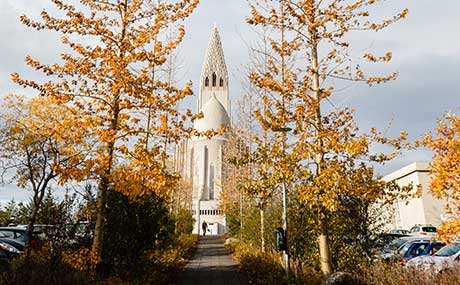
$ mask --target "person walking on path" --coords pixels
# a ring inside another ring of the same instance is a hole
[[[204,237],[206,234],[207,228],[208,226],[206,222],[207,221],[203,221],[202,225],[203,235]]]

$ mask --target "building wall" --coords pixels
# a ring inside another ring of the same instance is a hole
[[[425,174],[420,176],[420,183],[423,187],[422,192],[423,190],[422,201],[424,206],[426,223],[434,224],[434,226],[438,226],[442,224],[441,216],[446,214],[445,210],[446,202],[445,200],[434,198],[430,192],[429,193],[430,175],[427,173],[423,173]]]
[[[411,182],[413,188],[411,194],[415,193],[420,186],[421,188],[421,196],[407,200],[399,201],[394,202],[391,209],[393,217],[392,221],[389,221],[391,229],[409,229],[416,224],[431,224],[438,227],[441,223],[441,215],[445,213],[444,208],[445,202],[437,199],[431,195],[429,191],[430,175],[430,170],[429,163],[425,162],[415,162],[388,175],[383,178],[386,181],[395,181],[401,187],[409,185]]]
[[[214,137],[211,139],[202,139],[193,141],[194,155],[194,183],[193,187],[194,191],[193,196],[193,217],[195,221],[193,233],[202,234],[201,229],[201,225],[205,220],[210,230],[212,230],[212,234],[222,234],[226,232],[226,228],[225,217],[222,211],[220,211],[218,202],[222,189],[221,185],[222,181],[222,148],[227,140],[223,137]],[[213,190],[213,195],[210,194]]]

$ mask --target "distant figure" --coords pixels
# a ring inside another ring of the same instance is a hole
[[[203,221],[202,225],[203,235],[204,237],[206,234],[207,228],[208,226],[206,222],[207,221]]]

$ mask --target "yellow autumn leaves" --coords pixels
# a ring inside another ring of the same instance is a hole
[[[370,21],[371,6],[382,2],[364,0],[348,1],[280,0],[267,2],[251,1],[251,13],[247,20],[249,24],[263,28],[265,50],[259,52],[264,56],[264,66],[254,66],[249,76],[250,83],[261,93],[262,106],[256,112],[256,118],[265,131],[274,131],[288,127],[292,132],[281,137],[281,148],[277,149],[273,147],[270,151],[270,156],[279,159],[271,162],[281,164],[280,169],[290,169],[294,170],[286,179],[296,188],[304,205],[312,209],[318,215],[319,239],[322,273],[329,274],[332,270],[328,241],[328,215],[340,209],[342,197],[350,197],[371,203],[385,197],[385,187],[390,186],[381,182],[374,174],[373,165],[390,160],[402,150],[406,136],[403,132],[399,138],[387,139],[382,133],[361,131],[355,124],[352,110],[333,104],[340,94],[336,92],[340,81],[363,82],[369,85],[381,83],[396,79],[396,72],[385,75],[369,75],[359,63],[353,63],[352,49],[347,41],[348,35],[361,30],[381,30],[407,16],[407,9],[385,19]],[[382,56],[376,56],[368,52],[360,57],[364,63],[389,62],[393,57],[389,51]],[[389,146],[390,152],[373,153],[371,147],[377,144]]]
[[[99,261],[102,239],[105,201],[107,191],[117,190],[134,199],[139,195],[147,195],[154,192],[162,196],[169,195],[178,178],[166,168],[167,150],[169,144],[191,135],[192,130],[186,123],[197,117],[189,110],[178,112],[177,105],[182,99],[192,94],[191,82],[182,87],[173,86],[172,80],[167,78],[164,64],[181,42],[186,32],[181,21],[190,15],[198,5],[198,0],[161,1],[155,0],[93,1],[82,0],[76,5],[61,1],[50,0],[59,13],[43,10],[38,21],[25,15],[19,18],[24,25],[37,30],[48,30],[60,33],[62,44],[71,51],[61,53],[61,60],[56,63],[44,63],[26,55],[26,64],[47,76],[47,81],[42,82],[28,79],[16,73],[12,74],[12,78],[18,85],[36,90],[44,98],[32,100],[30,104],[43,106],[43,113],[63,114],[68,111],[71,116],[45,121],[50,128],[39,135],[47,139],[56,139],[61,143],[56,151],[56,163],[51,168],[63,183],[71,178],[77,181],[90,180],[98,184],[98,205],[93,250]],[[61,160],[65,155],[66,165],[62,165]]]
[[[432,178],[430,184],[430,189],[434,196],[447,201],[446,209],[449,219],[439,230],[439,234],[443,239],[452,241],[459,238],[460,228],[460,115],[455,115],[451,113],[447,113],[443,120],[439,120],[435,135],[428,133],[421,144],[431,149],[434,153],[433,160],[431,164]]]

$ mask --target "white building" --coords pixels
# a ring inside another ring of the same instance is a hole
[[[177,171],[190,180],[192,185],[192,211],[195,222],[193,233],[202,234],[201,224],[206,221],[208,227],[208,234],[222,234],[226,232],[226,222],[224,213],[218,207],[218,201],[222,188],[222,172],[223,148],[227,140],[227,136],[223,134],[209,138],[203,137],[195,137],[190,141],[186,141],[179,145],[176,151]],[[200,132],[225,128],[229,129],[231,125],[231,115],[228,82],[228,75],[219,34],[217,28],[213,28],[203,64],[200,81],[200,90],[197,103],[197,112],[203,112],[203,118],[196,120],[193,127]]]
[[[409,229],[416,224],[431,224],[438,227],[442,222],[441,218],[446,214],[444,208],[445,202],[434,197],[429,190],[430,176],[430,167],[428,162],[415,162],[392,173],[387,175],[382,179],[385,181],[395,181],[400,186],[406,186],[412,183],[413,187],[413,192],[417,191],[418,187],[421,187],[421,196],[407,200],[393,202],[393,208],[390,214],[392,220],[391,229]]]

